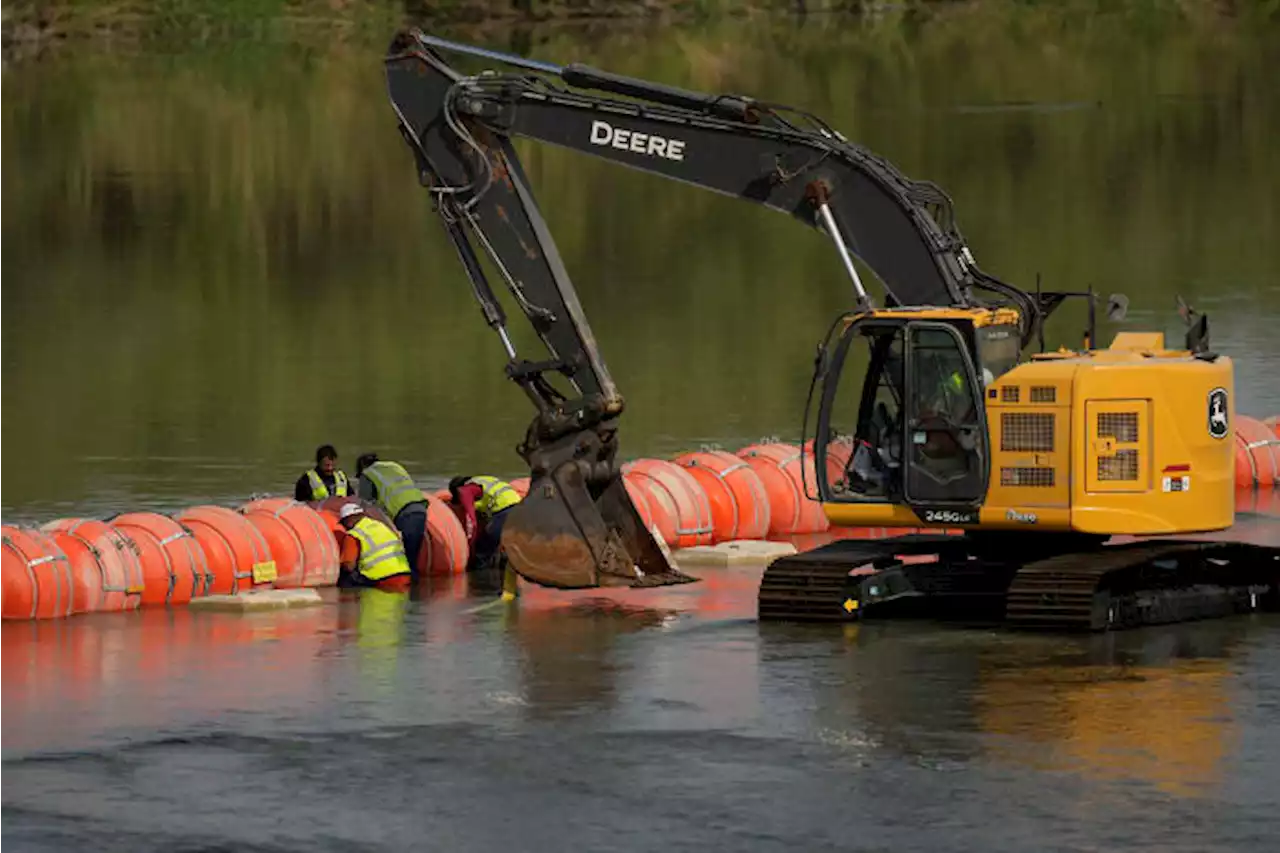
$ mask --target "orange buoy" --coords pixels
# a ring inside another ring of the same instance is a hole
[[[204,505],[187,508],[174,517],[189,529],[202,549],[212,576],[208,594],[233,594],[251,589],[255,584],[265,587],[271,586],[277,572],[267,540],[246,517],[222,506]]]
[[[75,612],[74,587],[70,561],[51,535],[40,530],[4,525],[0,530],[3,546],[3,559],[0,563],[0,570],[3,574],[3,619],[45,619],[65,617]]]
[[[736,455],[748,463],[757,473],[769,498],[770,510],[770,536],[823,532],[830,527],[819,501],[808,499],[805,486],[816,494],[816,479],[812,454],[805,454],[802,468],[800,447],[793,445],[775,442],[756,444],[740,449]]]
[[[1280,441],[1271,430],[1259,421],[1247,416],[1237,415],[1235,428],[1236,448],[1236,487],[1264,486],[1269,488],[1280,484]]]
[[[651,530],[656,528],[662,541],[669,546],[674,546],[678,539],[679,511],[674,497],[667,489],[662,487],[649,475],[639,471],[629,470],[625,464],[622,469],[623,483],[640,513],[640,505],[635,496],[642,495],[644,505],[648,513],[648,526]]]
[[[318,512],[309,505],[287,498],[262,498],[243,505],[239,510],[262,534],[269,546],[276,565],[276,588],[331,586],[337,583],[340,567],[338,545],[328,525]]]
[[[1270,516],[1280,518],[1280,488],[1272,487],[1250,487],[1246,488],[1237,488],[1235,498],[1235,513],[1246,513]]]
[[[424,492],[427,504],[426,534],[421,552],[417,557],[417,570],[421,576],[441,576],[465,573],[469,557],[469,547],[464,526],[448,503]]]
[[[639,484],[638,478],[629,478],[623,475],[622,482],[640,518],[641,522],[647,531],[652,531],[655,521],[654,514],[647,496],[648,492],[646,488]],[[670,525],[673,537],[675,527],[673,519]]]
[[[109,524],[133,543],[142,567],[144,586],[141,605],[185,604],[194,598],[207,595],[211,579],[203,552],[192,533],[172,518],[155,512],[139,512],[120,515],[107,520]]]
[[[717,543],[737,539],[763,539],[768,533],[770,522],[770,503],[763,484],[753,468],[742,459],[723,451],[686,453],[673,461],[698,481],[708,499],[712,517],[713,541]]]
[[[640,482],[646,485],[651,494],[666,492],[675,508],[675,542],[668,542],[674,547],[689,547],[712,543],[712,527],[710,503],[698,480],[681,467],[669,461],[656,459],[640,459],[625,464],[622,469],[624,474],[634,473],[646,478]]]
[[[845,479],[848,466],[853,454],[854,446],[852,437],[846,436],[839,436],[831,440],[827,445],[825,463],[824,467],[826,471],[828,483],[833,486]],[[813,456],[815,439],[810,439],[803,445],[805,456]],[[817,493],[816,479],[810,489],[813,493]]]
[[[528,491],[531,481],[529,477],[522,477],[510,481],[509,483],[513,489],[519,494],[522,499],[527,496]]]
[[[66,554],[74,560],[73,553],[78,554],[80,559],[92,558],[99,576],[95,584],[102,591],[96,610],[103,611],[135,610],[139,606],[144,588],[143,572],[136,544],[108,524],[96,519],[68,518],[46,523],[41,529],[53,535]]]
[[[52,537],[59,548],[66,556],[69,564],[73,606],[71,615],[96,612],[102,608],[104,593],[102,589],[102,575],[93,551],[83,541],[64,533],[46,531]]]

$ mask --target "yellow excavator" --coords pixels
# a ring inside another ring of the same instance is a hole
[[[1091,292],[1024,291],[979,269],[956,224],[949,197],[933,183],[912,179],[807,112],[742,96],[700,94],[576,64],[561,66],[452,42],[412,29],[396,35],[385,59],[389,96],[401,131],[486,319],[507,352],[507,373],[538,409],[518,450],[530,467],[532,487],[504,526],[502,544],[513,569],[530,582],[558,588],[643,587],[695,581],[672,566],[640,519],[620,479],[617,428],[624,407],[512,144],[514,137],[544,142],[765,206],[826,234],[852,284],[855,306],[833,324],[819,349],[804,430],[813,432],[815,494],[833,525],[957,529],[964,535],[908,535],[880,541],[843,541],[774,562],[762,577],[759,598],[760,619],[841,621],[899,614],[995,620],[1023,627],[1098,630],[1199,618],[1275,606],[1280,588],[1280,551],[1246,543],[1185,538],[1188,534],[1228,530],[1234,521],[1233,373],[1230,359],[1209,350],[1207,318],[1188,309],[1185,347],[1169,350],[1161,333],[1120,333],[1106,349],[1095,349],[1097,297]],[[1082,351],[1044,351],[1044,320],[1071,297],[1086,302],[1090,323]],[[519,357],[485,269],[486,260],[546,346],[545,358]],[[447,53],[503,66],[466,75],[444,60]],[[876,306],[854,257],[880,281],[886,305]],[[1111,318],[1122,317],[1127,301],[1116,295],[1106,307]]]

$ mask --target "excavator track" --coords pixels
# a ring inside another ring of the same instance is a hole
[[[777,560],[765,570],[758,593],[760,621],[848,622],[871,618],[925,617],[968,622],[1000,622],[1010,629],[1070,632],[1112,630],[1217,617],[1280,606],[1280,549],[1238,543],[1149,540],[1051,556],[1023,564],[977,555],[963,537],[920,535],[877,541],[837,542],[817,550]]]
[[[972,581],[972,568],[982,569],[967,558],[962,541],[950,535],[907,535],[883,540],[842,540],[813,551],[778,559],[765,570],[759,590],[758,614],[761,621],[847,622],[859,619],[873,596],[878,610],[885,610],[891,601],[901,609],[912,603],[921,603],[931,591],[937,597],[947,592],[937,585],[952,586],[960,577]],[[948,573],[909,564],[910,557],[936,556],[954,570]],[[976,591],[985,586],[980,582],[969,585]]]
[[[1061,555],[1025,565],[1014,577],[1007,594],[1005,621],[1010,628],[1059,631],[1099,631],[1187,621],[1247,612],[1273,602],[1280,574],[1280,551],[1263,547],[1233,543],[1156,541],[1113,546],[1095,552]]]

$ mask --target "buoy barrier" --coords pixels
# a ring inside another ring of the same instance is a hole
[[[248,591],[255,586],[266,588],[273,585],[277,575],[277,569],[269,544],[261,532],[243,515],[225,507],[210,505],[203,505],[185,509],[175,515],[175,519],[189,529],[203,551],[205,559],[213,578],[207,594],[212,595],[235,594]]]
[[[60,618],[75,614],[74,586],[71,563],[52,535],[39,530],[4,525],[0,528],[3,550],[0,562],[3,596],[2,608],[3,618],[24,620]]]
[[[663,543],[673,547],[680,537],[677,531],[679,524],[679,508],[673,494],[647,473],[631,470],[624,464],[622,468],[622,478],[629,495],[641,494],[648,512],[650,529],[656,529]]]
[[[707,498],[711,514],[713,544],[738,539],[752,540],[765,538],[770,528],[770,503],[764,486],[755,470],[744,460],[724,451],[703,451],[683,454],[675,459],[675,463],[684,469],[697,481]]]
[[[697,480],[683,468],[670,461],[655,459],[640,459],[625,464],[622,468],[623,474],[632,473],[639,477],[637,484],[645,486],[651,496],[668,495],[675,510],[675,542],[666,542],[673,547],[690,547],[712,543],[712,524],[710,504],[706,494]]]
[[[1238,487],[1235,496],[1235,513],[1249,513],[1280,518],[1280,488],[1274,487]]]
[[[142,606],[186,604],[193,598],[206,595],[212,579],[202,550],[190,531],[171,517],[153,512],[139,512],[120,515],[106,520],[110,525],[135,544],[143,572],[144,588],[141,601]]]
[[[757,473],[769,498],[770,510],[769,536],[824,532],[830,527],[820,501],[809,499],[805,492],[804,482],[816,483],[812,453],[803,454],[803,478],[800,446],[777,442],[754,444],[739,450],[736,455],[748,463]]]
[[[139,608],[145,585],[138,549],[135,543],[105,522],[93,519],[67,518],[47,523],[40,528],[52,536],[77,570],[72,573],[76,583],[76,612],[90,612],[131,610]]]
[[[426,530],[421,554],[417,555],[417,571],[425,576],[445,576],[465,572],[469,558],[469,547],[464,526],[448,503],[424,492],[427,503]]]
[[[846,479],[848,466],[853,454],[854,446],[852,437],[846,436],[840,436],[828,441],[824,466],[828,482],[832,486]],[[809,439],[803,446],[804,453],[808,457],[814,457],[814,439]],[[807,486],[807,493],[816,496],[818,492],[818,485],[815,478],[808,481]],[[816,456],[813,461],[816,467]]]
[[[630,477],[623,475],[621,480],[645,529],[651,531],[655,528],[655,517],[648,496],[648,489],[641,484],[640,475]],[[674,518],[667,517],[668,525],[674,540],[675,523]],[[659,529],[659,537],[666,541],[664,536]]]
[[[102,574],[94,554],[83,542],[65,534],[55,532],[45,531],[52,537],[55,543],[66,557],[70,568],[71,596],[72,604],[71,615],[96,612],[101,609],[104,596],[102,588]]]
[[[329,527],[317,511],[308,505],[289,498],[257,498],[238,509],[262,534],[268,543],[276,567],[275,588],[336,585],[340,569],[338,545]]]
[[[235,511],[217,506],[196,506],[170,516],[149,512],[130,513],[103,520],[72,518],[55,520],[39,528],[5,525],[1,609],[5,620],[51,619],[87,612],[182,604],[205,595],[242,592],[253,586],[320,586],[337,584],[340,546],[346,534],[337,519],[342,504],[358,501],[369,515],[395,529],[378,506],[352,496],[305,504],[282,497],[253,500]],[[640,459],[622,465],[622,481],[642,523],[670,547],[682,548],[734,539],[784,539],[806,551],[836,539],[899,537],[916,529],[830,527],[818,501],[807,499],[800,472],[814,491],[812,441],[801,447],[769,440],[745,447],[734,454],[711,450],[683,454],[674,460]],[[1263,421],[1236,415],[1236,512],[1280,518],[1280,417]],[[425,494],[428,507],[426,538],[418,564],[420,575],[456,576],[465,572],[469,554],[464,529],[447,501],[447,489]],[[832,478],[852,445],[843,439],[830,444],[826,469]],[[510,481],[522,497],[527,494],[528,477]],[[960,534],[959,530],[923,530]]]
[[[1236,487],[1262,486],[1269,487],[1280,485],[1280,440],[1273,430],[1254,418],[1237,415],[1235,428],[1236,450]]]

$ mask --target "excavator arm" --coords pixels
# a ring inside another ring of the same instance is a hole
[[[956,306],[1009,303],[1019,309],[1024,344],[1033,338],[1042,319],[1041,300],[980,271],[956,226],[949,197],[933,184],[909,179],[888,163],[804,112],[733,95],[704,95],[576,65],[558,66],[440,40],[416,30],[397,35],[385,60],[389,93],[401,130],[490,327],[499,335],[508,357],[507,375],[521,387],[538,410],[518,451],[531,467],[531,490],[504,525],[503,546],[513,566],[523,577],[543,585],[565,588],[660,585],[694,580],[673,569],[638,517],[618,473],[616,430],[624,403],[600,353],[567,271],[538,208],[511,139],[518,137],[541,141],[748,201],[788,214],[828,235],[851,280],[859,311],[875,307],[852,259],[857,256],[880,280],[889,306]],[[545,358],[530,360],[518,356],[507,330],[508,321],[480,258],[486,257],[548,350]],[[511,71],[465,75],[444,61],[443,51],[500,62]]]

